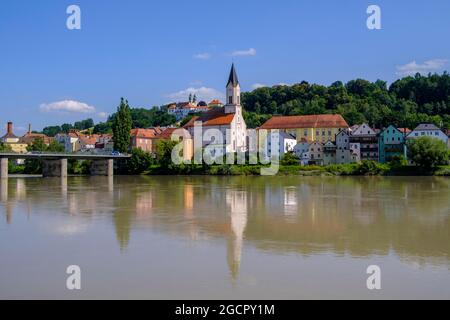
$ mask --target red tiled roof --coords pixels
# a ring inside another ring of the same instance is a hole
[[[170,140],[172,136],[176,130],[182,130],[182,128],[168,128],[166,129],[156,136],[156,139],[159,139]],[[190,134],[187,132],[185,132],[181,134],[184,138],[190,138]],[[180,133],[179,135],[177,131],[177,135],[180,136]]]
[[[412,131],[408,128],[397,128],[399,131],[405,134],[407,134],[411,132]]]
[[[144,138],[155,138],[156,136],[157,135],[162,132],[162,129],[160,128],[152,128],[148,129],[134,128],[136,129],[132,129],[130,133],[132,137],[137,136],[135,137]]]
[[[80,142],[86,145],[95,145],[97,141],[97,138],[95,136],[91,136],[79,135],[79,137],[78,137]]]
[[[219,100],[215,99],[216,100],[213,100],[208,104],[213,105],[218,105],[223,103]]]
[[[286,129],[309,128],[348,128],[348,125],[341,115],[337,114],[326,114],[324,115],[317,115],[295,116],[275,116],[270,119],[259,128],[261,129]]]
[[[211,126],[230,125],[234,118],[235,113],[225,114],[223,108],[215,108],[217,109],[212,109],[206,112],[202,115],[198,117],[194,117],[184,126],[185,128],[192,127],[196,121],[201,121],[203,126]]]

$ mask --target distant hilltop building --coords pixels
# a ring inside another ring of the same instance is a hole
[[[193,117],[184,127],[194,137],[194,126],[196,122],[202,124],[204,130],[209,129],[216,129],[222,132],[225,138],[224,144],[215,146],[218,148],[223,148],[224,155],[225,153],[243,152],[247,151],[247,127],[242,113],[241,98],[241,92],[236,70],[233,63],[226,87],[226,96],[227,102],[225,106],[213,108],[206,112],[202,115]],[[205,141],[203,146],[211,145],[211,142]]]
[[[210,110],[210,108],[206,103],[202,102],[198,103],[188,102],[180,102],[182,103],[177,103],[169,105],[167,112],[170,114],[175,116],[177,121],[179,121],[191,114],[206,112]]]
[[[222,102],[220,100],[214,99],[216,100],[213,100],[207,105],[211,108],[220,108],[224,106]]]

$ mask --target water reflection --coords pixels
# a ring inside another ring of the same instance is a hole
[[[61,179],[20,179],[1,180],[0,193],[1,210],[7,224],[14,225],[13,216],[26,214],[30,219],[43,219],[47,216],[57,216],[62,219],[62,224],[57,227],[59,233],[67,235],[81,235],[94,220],[101,225],[113,223],[120,251],[125,252],[133,240],[133,233],[138,230],[157,231],[174,238],[188,239],[192,241],[207,241],[212,238],[225,240],[224,254],[232,279],[237,279],[241,264],[245,259],[245,247],[250,246],[266,252],[281,254],[292,252],[307,256],[319,253],[331,253],[335,255],[367,256],[374,255],[388,256],[392,252],[401,259],[421,264],[449,266],[450,242],[450,180],[445,178],[349,178],[259,177],[244,178],[200,177],[92,177],[72,178]]]

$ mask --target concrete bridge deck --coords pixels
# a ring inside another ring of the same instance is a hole
[[[128,155],[98,154],[87,154],[75,153],[71,154],[65,153],[28,153],[24,154],[14,153],[0,153],[0,178],[8,178],[8,163],[9,159],[37,159],[42,160],[42,173],[44,177],[67,177],[67,163],[68,159],[85,160],[91,160],[90,172],[92,175],[113,176],[114,167],[114,159],[127,159],[131,157]]]

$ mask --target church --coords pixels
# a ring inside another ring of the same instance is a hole
[[[220,147],[223,147],[225,153],[246,152],[247,150],[247,129],[245,121],[243,117],[241,102],[241,93],[240,86],[235,66],[233,64],[231,69],[226,87],[226,104],[222,107],[216,107],[200,116],[194,117],[183,127],[194,137],[194,127],[195,123],[201,123],[204,132],[209,129],[216,129],[220,131],[224,138],[224,144]],[[210,146],[215,142],[203,141],[203,147]]]

